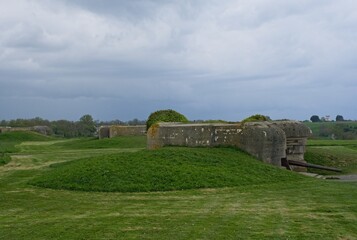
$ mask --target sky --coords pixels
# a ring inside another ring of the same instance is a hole
[[[313,115],[323,116],[330,115],[333,120],[338,113],[346,119],[357,119],[357,0],[301,0],[297,1],[275,0],[116,0],[0,0],[0,119],[33,118],[77,120],[85,114],[91,114],[95,120],[110,120],[119,119],[125,121],[137,118],[145,121],[151,112],[163,109],[173,109],[183,114],[190,120],[222,119],[232,121],[239,121],[253,114],[267,115],[274,119],[287,119],[302,120],[309,119]]]

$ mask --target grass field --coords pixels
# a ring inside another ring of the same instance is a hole
[[[308,178],[263,164],[234,149],[203,149],[169,148],[154,152],[144,151],[143,139],[130,139],[118,138],[104,141],[89,139],[71,140],[19,141],[15,144],[16,151],[10,153],[12,158],[10,162],[0,167],[0,239],[357,239],[357,182],[340,182]],[[86,174],[71,171],[71,167],[82,169],[85,163],[102,169],[95,173],[95,179],[100,179],[99,174],[111,169],[119,171],[121,166],[133,172],[131,181],[136,183],[137,177],[150,178],[150,174],[156,173],[162,176],[160,167],[149,169],[149,172],[139,171],[141,160],[144,167],[155,163],[155,158],[161,164],[180,174],[192,173],[197,180],[188,178],[184,182],[194,182],[201,179],[206,184],[213,176],[218,178],[210,183],[220,183],[219,187],[199,185],[197,189],[193,188],[184,190],[148,192],[110,192],[80,191],[46,188],[30,185],[34,181],[56,175],[60,171],[83,178]],[[131,146],[118,144],[118,143],[132,141]],[[309,148],[320,147],[311,142]],[[345,148],[353,150],[354,145],[350,144]],[[234,161],[241,161],[242,169]],[[189,163],[189,159],[194,160],[197,164]],[[277,178],[271,178],[272,174],[276,174]],[[228,174],[228,181],[223,179]],[[100,164],[102,158],[104,163]]]
[[[0,166],[3,165],[7,164],[11,159],[10,154],[13,153],[20,151],[18,150],[20,149],[15,146],[22,142],[27,141],[46,141],[54,139],[34,132],[26,132],[28,133],[20,132],[6,132],[1,134],[0,135]]]
[[[313,135],[312,137],[316,139],[332,139],[332,138],[340,140],[356,140],[357,138],[357,121],[344,121],[340,122],[304,122],[305,125],[309,127],[312,131]]]

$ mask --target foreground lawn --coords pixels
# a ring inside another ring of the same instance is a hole
[[[142,193],[105,193],[53,190],[30,187],[24,183],[36,172],[20,171],[7,177],[13,183],[1,183],[0,235],[2,239],[185,239],[330,239],[357,239],[357,205],[356,201],[357,195],[356,184],[352,183],[332,182],[324,182],[320,180],[309,180],[295,184],[276,184],[260,186],[166,192]]]
[[[59,164],[72,161],[71,165],[85,160],[77,159],[97,159],[102,155],[104,160],[116,155],[119,159],[129,151],[141,155],[142,147],[122,148],[71,148],[52,142],[25,142],[16,146],[19,151],[13,154],[11,162],[0,167],[0,239],[357,239],[357,183],[352,183],[321,180],[298,176],[285,170],[274,169],[280,173],[279,181],[256,182],[230,187],[215,187],[199,189],[137,193],[71,191],[67,190],[56,190],[29,185],[34,179],[43,177],[50,172],[70,164]],[[253,172],[239,171],[242,181],[260,168],[266,170],[265,165],[255,161],[252,165]],[[216,149],[219,156],[232,154],[233,149]],[[197,157],[208,154],[203,148],[194,152]],[[182,152],[169,148],[175,154],[182,155]],[[54,168],[48,167],[57,162]]]

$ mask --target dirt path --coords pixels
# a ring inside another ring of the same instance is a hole
[[[332,181],[340,181],[357,182],[357,174],[353,174],[339,175],[321,175],[313,173],[299,172],[300,174],[311,177],[315,178],[324,179]]]
[[[325,179],[331,180],[346,181],[357,181],[357,174],[351,174],[347,175],[337,175],[325,176]]]

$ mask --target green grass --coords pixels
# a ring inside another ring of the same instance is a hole
[[[125,153],[102,156],[54,165],[52,170],[47,172],[33,180],[31,184],[50,188],[88,191],[129,192],[156,191],[163,191],[202,188],[208,188],[227,187],[274,183],[284,180],[286,182],[290,181],[294,182],[304,179],[300,175],[290,172],[281,170],[273,166],[261,163],[250,156],[236,149],[222,148],[215,148],[211,149],[199,148],[192,149],[188,148],[166,148],[155,151],[146,150],[133,153]]]
[[[11,158],[8,153],[15,153],[21,151],[15,146],[22,142],[27,141],[45,141],[52,140],[53,138],[46,136],[33,132],[17,131],[13,131],[15,132],[9,132],[1,133],[0,136],[0,166],[6,164],[10,162]]]
[[[345,140],[343,139],[349,140],[353,139],[356,140],[357,138],[357,121],[345,121],[341,122],[304,122],[305,125],[309,127],[312,131],[313,135],[313,138],[318,139],[329,139],[334,138],[340,140]]]
[[[0,134],[0,141],[22,142],[25,141],[44,141],[53,140],[54,138],[40,134],[35,132],[25,131],[14,131],[12,132],[5,132]]]
[[[95,138],[77,139],[67,141],[63,141],[56,144],[53,146],[69,149],[91,149],[114,148],[145,148],[146,146],[146,136],[124,136],[120,137],[100,139]]]
[[[8,154],[4,153],[0,153],[0,166],[3,165],[4,165],[11,161],[11,158]]]
[[[357,239],[357,182],[341,182],[299,177],[284,170],[276,169],[281,178],[268,181],[270,170],[259,175],[265,181],[245,184],[232,187],[219,187],[174,191],[130,193],[114,192],[96,192],[56,190],[28,185],[34,179],[66,166],[66,164],[58,165],[51,169],[49,165],[62,162],[70,162],[67,166],[83,161],[94,159],[100,160],[115,156],[119,159],[120,155],[127,156],[127,152],[141,151],[143,147],[121,148],[74,148],[54,146],[59,141],[47,142],[24,142],[17,145],[19,152],[11,154],[12,161],[4,166],[0,166],[0,239],[211,239]],[[211,156],[220,159],[230,158],[237,153],[235,149],[197,149],[196,154],[188,153],[188,149],[167,148],[159,151],[160,157],[173,151],[176,158]],[[243,180],[250,174],[255,175],[264,164],[252,162],[251,172],[241,171],[233,167]],[[234,161],[241,161],[242,153],[238,152]],[[146,152],[142,150],[137,156]]]
[[[307,151],[305,154],[305,160],[310,163],[339,168],[343,171],[344,174],[357,173],[357,140],[309,140],[308,143]],[[334,173],[334,172],[315,169],[309,169],[310,172],[326,175],[340,174],[342,173]]]
[[[308,146],[357,146],[357,140],[308,140],[307,145]]]

